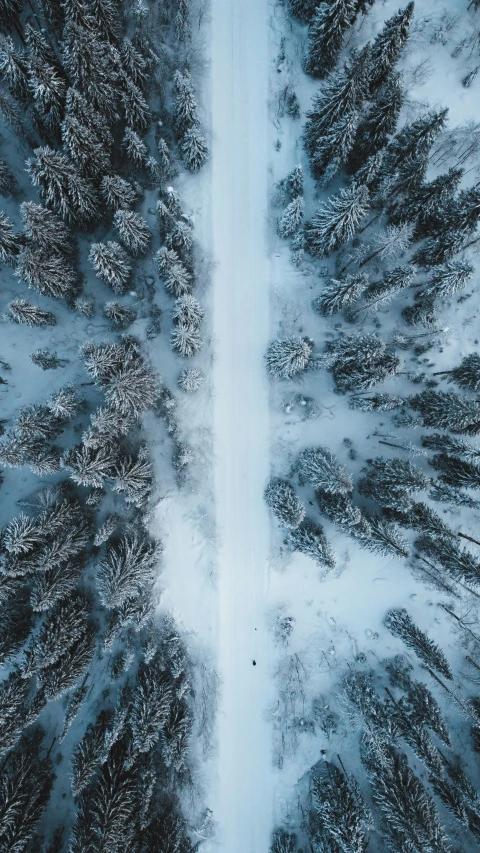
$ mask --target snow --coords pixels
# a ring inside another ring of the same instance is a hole
[[[214,131],[212,154],[212,235],[215,261],[213,321],[215,338],[214,390],[215,474],[218,534],[219,672],[223,688],[219,719],[218,787],[216,812],[221,822],[219,840],[227,853],[257,853],[268,848],[272,824],[271,733],[265,714],[268,691],[269,640],[265,623],[265,600],[268,581],[269,521],[262,494],[269,474],[269,391],[262,358],[269,340],[269,265],[266,228],[268,140],[268,0],[212,0],[212,124]]]

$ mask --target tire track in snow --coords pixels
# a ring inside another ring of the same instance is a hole
[[[212,149],[212,214],[213,252],[217,264],[214,275],[214,326],[216,357],[214,369],[215,483],[219,538],[219,669],[223,684],[219,723],[218,786],[215,811],[221,849],[228,853],[268,853],[273,807],[270,727],[265,715],[269,696],[268,652],[269,644],[265,623],[270,521],[262,497],[269,470],[269,435],[268,384],[262,361],[269,337],[269,265],[266,226],[267,202],[268,132],[269,0],[212,0],[212,122],[214,137]]]

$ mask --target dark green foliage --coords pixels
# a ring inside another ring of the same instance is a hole
[[[360,167],[364,165],[368,158],[376,154],[387,144],[389,137],[395,130],[404,99],[404,93],[401,75],[393,72],[385,81],[375,98],[365,118],[358,127],[348,161],[348,170],[350,174],[356,173]]]
[[[309,40],[307,54],[305,60],[305,70],[314,77],[321,78],[333,69],[342,45],[344,34],[354,20],[355,10],[354,0],[331,0],[331,2],[321,2],[314,14],[309,27]]]
[[[480,402],[464,397],[460,397],[452,392],[442,392],[430,390],[426,390],[409,398],[408,402],[411,408],[418,413],[424,426],[433,427],[439,429],[449,429],[455,433],[463,433],[474,435],[480,431]]]
[[[414,543],[417,550],[428,558],[437,562],[456,579],[475,585],[480,584],[480,564],[468,550],[459,547],[453,539],[445,537],[440,538],[430,534],[424,534],[417,538]]]
[[[365,496],[376,500],[381,506],[408,509],[411,495],[418,491],[424,490],[428,487],[429,479],[423,472],[407,460],[398,458],[390,459],[379,457],[369,463],[368,468],[364,469],[366,475],[358,481],[358,491]]]
[[[446,483],[456,487],[477,489],[480,488],[480,467],[461,459],[443,454],[437,454],[429,462],[435,470],[439,472],[440,479]]]
[[[446,678],[449,679],[453,678],[451,669],[443,652],[412,620],[405,609],[398,609],[396,610],[390,610],[385,618],[385,624],[394,636],[400,637],[408,647],[412,648],[425,665],[437,671]]]
[[[370,85],[373,91],[385,81],[400,58],[405,44],[408,38],[415,4],[411,1],[404,9],[400,9],[397,14],[388,20],[373,43],[372,50],[372,68]]]

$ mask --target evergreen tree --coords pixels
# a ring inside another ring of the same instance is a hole
[[[181,260],[176,250],[163,247],[156,255],[156,259],[159,273],[164,283],[165,290],[170,294],[178,298],[188,293],[191,289],[191,275]]]
[[[287,0],[288,10],[294,16],[307,23],[312,19],[315,12],[318,7],[318,0]]]
[[[433,375],[448,375],[450,379],[456,383],[459,387],[476,392],[480,391],[480,356],[474,353],[463,358],[459,366],[448,371],[438,371]]]
[[[83,814],[85,822],[85,835],[82,839],[80,845],[73,849],[71,853],[78,853],[82,850],[94,849],[100,838],[103,848],[110,853],[117,853],[134,845],[137,830],[136,815],[138,807],[135,768],[126,768],[126,757],[121,748],[117,748],[100,769],[98,777],[91,788],[84,792],[84,798],[77,816],[77,822],[74,832],[79,830],[78,820]]]
[[[111,171],[110,154],[106,148],[102,139],[89,127],[73,116],[67,114],[61,125],[63,146],[70,159],[76,166],[81,174],[86,178],[96,183],[101,179],[104,174]]]
[[[327,344],[327,352],[331,360],[331,370],[335,383],[336,389],[339,393],[354,392],[368,390],[396,373],[400,365],[400,359],[395,355],[388,352],[385,343],[374,335],[355,334],[342,337]]]
[[[128,76],[139,89],[144,92],[148,83],[149,76],[148,69],[148,62],[136,48],[130,39],[123,38],[120,52],[121,58],[122,68]]]
[[[112,0],[89,0],[87,8],[89,14],[93,19],[95,31],[100,33],[101,37],[107,42],[117,43],[119,35],[120,26],[122,22],[121,13],[117,3]]]
[[[445,298],[453,295],[459,290],[466,286],[475,269],[468,263],[451,261],[440,267],[434,270],[422,291],[427,296],[431,296],[437,298]]]
[[[109,241],[105,243],[96,243],[92,244],[90,249],[89,258],[93,266],[98,277],[112,288],[116,294],[121,295],[125,293],[131,273],[131,265],[127,254],[121,245],[113,241]]]
[[[343,189],[335,196],[330,197],[327,202],[321,204],[311,222],[306,228],[307,243],[310,253],[315,257],[322,257],[329,254],[351,239],[368,209],[368,191],[363,187],[353,187]]]
[[[355,5],[354,0],[334,0],[330,3],[324,2],[317,7],[310,24],[308,49],[305,61],[305,70],[314,77],[321,78],[333,69],[342,46],[344,35],[349,26],[353,23],[355,12]]]
[[[101,39],[94,30],[70,20],[63,31],[63,65],[74,87],[78,89],[88,103],[110,120],[114,118],[118,101],[119,89],[118,54],[110,49],[109,44]]]
[[[305,508],[296,493],[292,485],[287,481],[277,478],[270,480],[270,481],[264,492],[265,501],[281,525],[285,527],[295,529],[301,524],[305,515]]]
[[[13,27],[22,10],[22,4],[21,0],[2,0],[0,7],[0,14],[2,22],[4,26]]]
[[[311,786],[312,806],[309,817],[309,825],[310,835],[316,850],[329,850],[341,853],[365,853],[369,840],[366,833],[368,822],[367,809],[355,780],[347,777],[344,772],[331,763],[324,763],[321,767],[317,767],[311,777]]]
[[[288,833],[282,829],[278,829],[274,831],[272,838],[272,844],[269,853],[296,853],[297,848],[296,843],[296,836]]]
[[[17,269],[15,275],[25,281],[30,289],[34,289],[44,296],[72,301],[80,289],[80,283],[77,271],[72,267],[63,254],[57,254],[29,245],[22,250],[19,257]]]
[[[454,578],[477,586],[480,582],[480,565],[475,559],[470,552],[459,547],[452,537],[437,537],[429,533],[420,535],[415,541],[415,546],[418,552],[438,562]]]
[[[271,343],[267,349],[265,357],[267,371],[272,377],[283,378],[290,378],[306,370],[312,357],[313,344],[309,339],[291,337],[289,338],[276,340]]]
[[[51,666],[42,671],[42,692],[49,701],[59,700],[65,692],[76,686],[90,665],[95,652],[97,628],[89,624],[81,638],[67,650],[63,650],[60,658]]]
[[[143,507],[150,496],[153,486],[153,472],[152,465],[147,452],[143,447],[136,458],[127,456],[123,456],[117,464],[114,473],[115,483],[113,487],[115,491],[123,494],[127,503],[139,507]]]
[[[197,299],[192,294],[187,294],[176,300],[173,316],[175,323],[182,324],[196,328],[200,326],[203,320],[205,313]]]
[[[344,114],[336,123],[318,139],[314,152],[310,159],[312,174],[319,182],[319,186],[326,187],[346,161],[353,145],[358,124],[358,112],[354,110]]]
[[[54,778],[51,761],[42,755],[42,742],[45,732],[40,726],[36,726],[26,733],[4,761],[2,771],[2,785],[0,789],[0,844],[3,850],[18,853],[24,853],[31,848],[31,842],[48,802]]]
[[[430,182],[423,182],[416,187],[412,187],[411,191],[400,206],[390,216],[391,221],[410,221],[415,223],[414,238],[418,240],[436,234],[442,227],[442,212],[451,205],[463,174],[463,170],[450,168],[447,173],[439,176]]]
[[[33,184],[39,187],[40,193],[47,205],[57,212],[67,221],[71,220],[81,223],[87,222],[97,217],[98,201],[93,187],[80,176],[64,155],[46,146],[34,150],[35,157],[27,161],[27,168]]]
[[[278,231],[280,236],[284,239],[291,237],[300,230],[303,219],[305,206],[303,196],[299,195],[289,203],[278,223]]]
[[[478,401],[459,396],[452,392],[441,392],[428,389],[419,394],[408,398],[408,403],[412,409],[418,413],[424,426],[440,429],[449,429],[455,433],[463,433],[474,435],[480,431],[480,405]]]
[[[295,466],[301,484],[307,483],[316,489],[335,494],[346,494],[353,491],[353,483],[351,478],[344,466],[340,464],[334,455],[327,448],[317,447],[307,449],[301,452],[297,458]]]
[[[364,512],[363,517],[364,523],[359,526],[357,536],[354,528],[352,535],[359,540],[362,545],[373,552],[378,553],[386,557],[392,556],[406,558],[410,555],[409,546],[396,526],[383,517],[367,515]]]
[[[182,140],[185,136],[186,132],[198,123],[197,111],[198,111],[197,103],[190,75],[187,71],[183,72],[177,71],[174,76],[175,94],[174,123],[177,139]]]
[[[145,144],[139,135],[135,131],[128,127],[127,126],[122,142],[127,158],[132,162],[135,167],[140,168],[145,167],[148,159],[148,150]]]
[[[434,143],[445,126],[448,113],[448,109],[430,112],[406,125],[398,132],[388,146],[383,168],[385,175],[391,174],[407,161],[415,162],[419,158],[424,158],[428,156]]]
[[[30,56],[28,63],[28,84],[37,110],[47,128],[56,133],[62,118],[65,103],[66,89],[66,82],[62,74],[57,67],[36,56]]]
[[[391,134],[394,133],[404,101],[404,93],[401,74],[392,72],[387,78],[379,90],[366,117],[358,126],[352,148],[348,160],[347,169],[350,174],[356,173],[365,164],[368,159],[385,147]]]
[[[321,490],[317,490],[316,495],[317,502],[321,513],[330,521],[340,527],[340,529],[350,535],[354,535],[352,531],[360,525],[362,521],[362,515],[360,510],[353,503],[350,496],[346,494],[325,492]]]
[[[407,646],[413,650],[426,666],[435,670],[448,679],[452,679],[452,673],[449,664],[442,651],[412,620],[405,609],[392,609],[387,614],[384,621],[386,626],[394,636],[400,637]]]
[[[368,468],[363,469],[367,474],[358,481],[358,491],[366,497],[376,500],[382,506],[409,509],[411,495],[418,491],[427,489],[430,481],[422,471],[407,460],[398,458],[388,459],[379,457],[369,462]]]
[[[93,775],[99,766],[105,759],[105,742],[108,726],[111,720],[111,714],[104,711],[99,714],[96,720],[88,725],[84,735],[74,748],[72,760],[72,793],[76,798],[90,781]]]
[[[288,175],[277,184],[277,190],[279,202],[283,204],[292,201],[299,196],[303,195],[304,189],[304,179],[302,165],[297,165]]]
[[[410,266],[404,267],[397,267],[386,274],[382,280],[371,284],[363,293],[364,300],[364,304],[357,307],[353,306],[347,308],[347,319],[354,322],[359,316],[374,313],[389,304],[396,295],[410,285],[414,276],[414,269]]]
[[[335,559],[334,554],[326,538],[322,527],[314,522],[310,519],[306,518],[298,527],[290,531],[287,537],[286,542],[294,549],[310,557],[319,565],[332,569],[335,565]]]
[[[119,209],[131,207],[137,200],[137,193],[129,182],[117,175],[105,175],[102,179],[100,186],[101,195],[107,207],[115,211]]]
[[[8,303],[8,309],[9,313],[6,315],[8,320],[17,324],[24,324],[31,327],[44,327],[48,325],[52,326],[56,324],[56,317],[50,312],[44,310],[37,306],[31,304],[22,299],[18,299]]]
[[[114,224],[119,234],[120,239],[130,253],[135,257],[145,254],[150,247],[152,236],[145,219],[140,215],[132,211],[126,210],[117,210],[114,216]]]
[[[362,294],[368,285],[368,275],[364,273],[347,274],[343,279],[330,279],[323,289],[321,295],[315,298],[312,303],[313,309],[324,316],[329,316],[355,303]]]
[[[355,53],[350,61],[345,63],[342,70],[332,73],[313,100],[312,109],[307,114],[307,120],[304,130],[304,141],[306,150],[310,158],[314,157],[318,144],[324,135],[328,134],[333,126],[345,115],[350,115],[361,108],[368,93],[368,87],[370,60],[370,50],[368,45],[361,52]]]
[[[153,580],[155,567],[159,557],[159,548],[158,544],[135,533],[129,533],[122,536],[118,541],[114,541],[108,544],[106,552],[100,563],[97,578],[97,584],[100,598],[104,606],[110,609],[120,606],[130,599],[139,597],[143,588]]]
[[[109,326],[111,330],[124,330],[135,321],[137,314],[135,310],[116,301],[110,301],[105,304],[102,312],[102,316],[109,321]]]
[[[26,58],[24,52],[17,49],[13,40],[11,37],[0,34],[0,74],[7,84],[12,95],[21,102],[27,102],[29,93]]]
[[[442,453],[433,457],[429,463],[439,474],[441,480],[448,484],[456,487],[477,489],[475,488],[480,488],[480,467],[464,460],[451,456]]]
[[[67,451],[64,455],[62,461],[63,465],[70,473],[71,478],[76,484],[95,488],[99,488],[103,487],[104,479],[111,476],[113,472],[113,467],[116,461],[116,453],[114,449],[107,446],[94,449],[82,444]]]
[[[181,144],[182,158],[187,169],[192,172],[196,172],[200,170],[207,160],[209,156],[209,149],[200,125],[198,122],[194,122],[185,132]]]
[[[80,559],[70,559],[67,564],[61,563],[35,575],[30,596],[30,602],[34,611],[40,613],[48,610],[58,602],[71,595],[76,588],[84,567]]]
[[[193,247],[193,229],[191,224],[186,222],[183,220],[177,220],[169,230],[166,236],[166,243],[167,249],[177,251],[183,257],[190,254]]]
[[[50,210],[32,202],[23,202],[20,207],[26,237],[40,249],[51,252],[56,255],[72,255],[72,236],[70,231],[60,218]]]
[[[120,93],[120,98],[125,118],[126,123],[136,131],[144,132],[147,128],[150,117],[149,107],[142,92],[127,75],[123,75],[122,80],[122,87]]]
[[[181,389],[188,393],[194,393],[202,386],[205,380],[204,375],[200,369],[195,367],[190,367],[188,368],[184,368],[181,372],[178,380],[178,384]]]
[[[404,9],[400,9],[397,14],[388,20],[374,42],[372,48],[372,60],[371,89],[374,90],[384,82],[400,58],[409,35],[414,9],[414,3],[410,2]]]
[[[113,148],[113,137],[109,127],[109,123],[107,117],[101,112],[95,109],[93,105],[75,88],[69,88],[67,92],[65,110],[66,115],[71,116],[79,122],[87,127],[94,136],[99,138],[103,144],[105,150],[111,153]]]
[[[169,716],[170,710],[174,697],[173,686],[167,672],[160,670],[155,662],[150,665],[141,664],[137,678],[129,722],[132,732],[134,750],[139,753],[146,753],[153,749],[160,737]]]
[[[367,412],[374,411],[389,411],[397,409],[403,405],[403,399],[397,396],[385,393],[379,393],[370,395],[354,395],[349,398],[349,408]]]
[[[14,264],[22,245],[22,236],[14,232],[13,224],[9,218],[2,212],[0,212],[0,262]]]
[[[0,195],[14,197],[18,190],[18,183],[13,173],[7,163],[0,157]]]
[[[38,635],[26,650],[22,668],[24,675],[34,674],[37,670],[42,670],[56,663],[60,656],[83,636],[85,632],[90,610],[90,602],[84,597],[78,594],[54,605],[43,622]]]
[[[435,434],[422,436],[421,440],[422,446],[432,450],[451,455],[480,466],[480,448],[462,439],[453,438],[452,436],[435,433]]]
[[[183,357],[191,357],[198,353],[204,343],[197,326],[183,320],[179,320],[173,328],[171,334],[171,345],[173,350]]]

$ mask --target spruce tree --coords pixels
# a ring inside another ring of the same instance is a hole
[[[98,203],[95,191],[92,186],[79,175],[64,155],[46,146],[34,150],[34,158],[27,160],[27,168],[33,184],[39,187],[40,194],[48,206],[58,213],[67,221],[73,221],[83,224],[97,217],[98,211]]]
[[[137,193],[129,182],[117,175],[105,175],[102,179],[100,186],[100,192],[103,200],[109,209],[116,210],[124,208],[126,209],[132,206],[137,200]]]
[[[175,91],[176,98],[174,112],[174,125],[178,140],[182,140],[185,136],[186,132],[198,123],[197,111],[198,111],[197,103],[190,75],[187,70],[183,73],[177,70],[174,77]]]
[[[115,293],[121,295],[126,291],[131,274],[131,264],[127,254],[121,245],[113,241],[109,241],[105,243],[96,243],[92,244],[90,249],[89,258],[93,266],[98,277],[112,288]]]
[[[426,666],[435,670],[448,679],[452,679],[453,675],[449,664],[443,652],[412,620],[405,609],[392,609],[387,614],[384,621],[386,626],[394,636],[400,637],[407,646],[413,650]]]
[[[291,337],[289,338],[276,340],[271,343],[267,349],[265,357],[267,371],[272,377],[279,378],[290,378],[306,370],[312,357],[312,342],[308,339]]]
[[[116,301],[113,300],[105,303],[102,313],[102,316],[109,321],[109,328],[114,331],[117,330],[124,330],[134,322],[137,316],[135,309],[131,308]]]
[[[73,116],[67,114],[61,125],[63,146],[69,157],[84,177],[97,184],[104,174],[111,171],[110,156],[101,138],[86,125]]]
[[[391,73],[380,88],[365,118],[358,126],[351,151],[348,160],[347,169],[350,174],[356,173],[360,167],[364,165],[368,159],[381,150],[387,143],[390,135],[394,133],[404,101],[404,92],[401,75],[397,73]]]
[[[355,779],[349,779],[342,770],[329,762],[315,768],[311,780],[312,805],[309,817],[309,833],[315,849],[338,851],[344,853],[366,853],[368,845],[367,828],[367,809]]]
[[[295,467],[301,484],[307,484],[328,493],[337,494],[347,494],[353,492],[353,481],[345,468],[328,449],[320,447],[308,448],[300,453],[296,460]]]
[[[31,202],[23,202],[20,207],[26,238],[41,250],[51,252],[57,255],[72,255],[72,236],[70,231],[61,219],[49,209]]]
[[[156,661],[149,665],[142,664],[137,677],[129,722],[132,732],[133,743],[135,751],[139,753],[146,753],[153,749],[161,736],[163,728],[167,722],[174,697],[171,680],[166,672],[160,670]]]
[[[281,238],[286,239],[293,236],[300,230],[304,215],[304,210],[305,206],[303,196],[299,195],[289,203],[278,223],[278,231]]]
[[[189,358],[197,354],[203,345],[203,340],[197,326],[183,320],[179,320],[173,328],[170,336],[172,349],[181,356]]]
[[[13,224],[9,218],[2,212],[0,212],[0,261],[4,263],[14,264],[22,246],[22,236],[14,231]]]
[[[404,9],[400,9],[397,14],[387,21],[372,45],[372,69],[370,85],[373,91],[384,82],[400,58],[406,42],[408,38],[414,10],[414,3],[410,2]]]
[[[448,375],[451,380],[460,387],[477,393],[480,389],[480,356],[474,353],[463,358],[459,366],[447,371],[437,371],[433,375]]]
[[[48,325],[52,326],[56,324],[56,317],[50,312],[46,311],[38,306],[33,305],[22,299],[18,299],[8,303],[8,310],[7,319],[12,322],[19,324],[24,324],[31,327],[44,327]]]
[[[384,342],[374,335],[360,334],[355,334],[342,337],[327,344],[327,352],[331,362],[331,370],[335,383],[336,390],[340,393],[345,393],[350,391],[357,392],[368,390],[396,373],[400,365],[400,359],[394,354],[388,351]]]
[[[408,398],[408,403],[411,408],[418,413],[423,425],[440,429],[449,429],[455,433],[463,433],[474,435],[480,432],[480,402],[464,397],[460,397],[452,392],[444,392],[427,389],[419,394]]]
[[[97,585],[101,601],[104,606],[110,609],[118,607],[130,599],[139,597],[143,588],[153,580],[155,567],[159,557],[159,548],[158,544],[136,533],[127,533],[118,540],[109,543],[105,554],[100,563],[97,576]]]
[[[265,501],[281,525],[285,527],[295,529],[301,524],[305,515],[305,507],[298,497],[292,485],[287,481],[277,478],[273,478],[269,483],[265,490],[264,495]]]
[[[114,214],[114,224],[119,234],[120,239],[130,253],[135,257],[137,257],[145,254],[150,246],[152,238],[151,232],[144,218],[139,214],[132,211],[120,209]]]
[[[153,472],[152,465],[147,452],[143,447],[139,452],[137,457],[122,456],[119,462],[115,465],[114,476],[115,481],[113,489],[117,492],[123,494],[127,503],[139,507],[143,507],[151,494],[153,486]]]
[[[455,487],[476,489],[480,488],[480,467],[464,460],[451,456],[442,453],[434,456],[428,463],[439,473],[440,479],[446,483]]]
[[[305,70],[314,77],[322,78],[333,69],[342,46],[344,35],[349,26],[353,23],[355,12],[355,5],[354,0],[335,0],[329,3],[321,2],[314,14],[309,27],[309,40],[307,54],[305,58]]]
[[[295,835],[288,833],[282,829],[278,829],[274,831],[272,838],[272,844],[268,853],[296,853],[297,848]]]
[[[354,142],[358,121],[358,112],[354,110],[344,114],[336,123],[317,140],[315,150],[310,159],[312,173],[322,187],[327,186],[346,161]]]
[[[149,107],[142,92],[127,75],[123,75],[122,80],[122,86],[120,92],[120,98],[125,118],[126,124],[130,127],[139,132],[144,132],[147,128],[150,117]]]
[[[18,183],[12,171],[4,159],[0,158],[0,195],[14,197],[18,190]]]
[[[478,586],[480,582],[480,565],[470,552],[459,547],[452,537],[443,536],[439,537],[426,532],[415,540],[415,546],[418,552],[436,561],[455,579]]]
[[[204,375],[200,369],[195,367],[189,367],[182,370],[178,379],[178,386],[184,391],[188,393],[195,393],[204,383],[205,379]]]
[[[306,226],[306,233],[308,248],[313,257],[324,257],[337,249],[352,238],[368,209],[368,191],[363,187],[354,186],[340,190],[339,194],[330,197],[327,202],[322,203],[319,207],[311,222]]]
[[[288,9],[291,14],[304,22],[309,22],[312,18],[318,6],[318,0],[287,0]]]
[[[136,168],[140,168],[145,167],[148,159],[148,150],[145,144],[139,135],[135,131],[128,127],[125,130],[124,136],[122,142],[127,159],[131,161]]]
[[[368,277],[366,273],[357,272],[359,273],[347,274],[343,279],[330,279],[323,289],[320,295],[313,300],[312,305],[313,309],[324,316],[330,316],[335,313],[354,304],[364,292],[368,285]]]
[[[306,517],[298,527],[290,531],[285,542],[294,549],[310,557],[319,565],[329,568],[333,568],[335,564],[335,558],[332,550],[326,538],[322,527]]]
[[[427,490],[430,480],[422,471],[407,460],[398,458],[388,459],[378,457],[369,463],[368,468],[364,469],[366,475],[358,481],[358,491],[366,497],[376,500],[382,506],[409,509],[411,495],[418,491]]]
[[[466,286],[473,274],[474,270],[473,266],[468,263],[460,261],[451,261],[442,266],[437,268],[433,271],[422,290],[425,295],[437,298],[445,298],[453,295],[459,290]]]
[[[71,302],[80,291],[80,283],[78,273],[70,264],[64,255],[38,248],[31,245],[24,248],[19,255],[18,263],[15,275],[27,283],[28,287],[35,290],[44,296],[48,296],[58,299],[64,299]]]
[[[199,122],[194,122],[185,132],[181,144],[182,158],[187,169],[192,172],[196,172],[200,170],[206,162],[209,156],[209,148]]]

